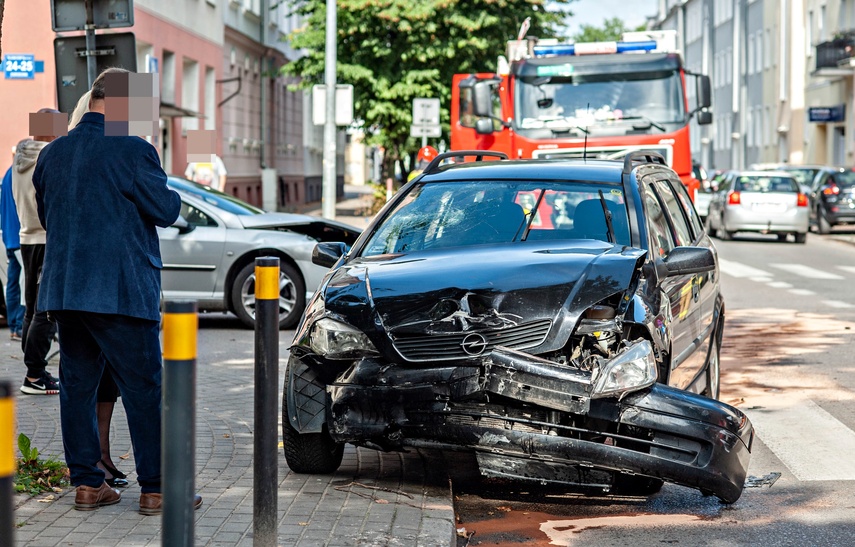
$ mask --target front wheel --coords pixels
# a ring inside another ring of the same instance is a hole
[[[806,243],[807,233],[805,232],[799,232],[795,234],[795,243],[800,244],[804,244]]]
[[[344,444],[335,442],[329,434],[325,425],[321,433],[309,433],[301,434],[291,426],[287,400],[290,387],[290,374],[286,367],[286,378],[283,391],[282,412],[282,423],[283,449],[287,464],[293,472],[303,474],[327,474],[334,473],[340,466],[343,458]]]
[[[296,269],[288,263],[280,262],[279,289],[279,326],[281,330],[293,327],[298,321],[305,307],[305,285],[302,277]],[[255,328],[255,262],[245,265],[234,279],[231,292],[232,309],[241,321],[249,328]]]
[[[822,210],[822,207],[818,207],[816,212],[817,220],[817,232],[820,234],[829,234],[831,230],[832,226],[825,216]]]

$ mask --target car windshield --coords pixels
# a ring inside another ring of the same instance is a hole
[[[767,176],[738,176],[734,185],[734,190],[745,192],[753,192],[764,193],[775,192],[796,193],[800,192],[794,179],[789,177]]]
[[[819,170],[814,168],[785,168],[781,169],[794,177],[799,185],[803,185],[810,186]]]
[[[265,213],[264,211],[237,198],[224,193],[207,186],[191,181],[174,177],[169,177],[168,182],[169,187],[192,195],[218,208],[233,214],[240,215],[252,215]]]
[[[611,73],[548,77],[531,77],[519,79],[516,88],[516,118],[521,129],[539,129],[568,130],[573,128],[606,125],[620,125],[625,132],[637,132],[641,127],[651,132],[651,123],[682,123],[685,119],[685,111],[683,106],[680,75],[675,71],[658,71],[660,72],[624,74]]]
[[[416,184],[387,216],[365,246],[362,257],[443,248],[514,242],[542,239],[595,239],[608,242],[609,238],[603,207],[607,207],[611,214],[612,229],[618,244],[631,245],[624,194],[620,186],[580,182],[504,181],[489,181]]]
[[[835,173],[832,177],[836,185],[842,188],[850,188],[855,186],[855,171],[843,171],[839,173]]]

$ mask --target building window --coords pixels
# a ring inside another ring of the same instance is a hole
[[[755,46],[754,34],[748,36],[747,51],[747,72],[749,75],[754,73],[755,69],[755,58],[754,54]]]
[[[813,31],[814,25],[814,13],[811,9],[808,14],[808,19],[807,24],[805,30],[805,38],[806,56],[811,58],[812,54]]]
[[[182,87],[182,97],[181,106],[186,109],[196,112],[200,111],[199,90],[199,66],[197,61],[191,59],[185,58],[183,62]],[[198,117],[183,116],[182,119],[182,130],[185,132],[189,130],[195,130],[199,128]]]
[[[205,94],[204,98],[205,114],[205,129],[212,130],[216,129],[216,83],[215,85],[216,76],[214,68],[210,67],[206,67],[205,72]]]
[[[818,32],[819,42],[821,43],[826,41],[826,5],[821,5],[818,23]]]
[[[726,79],[725,82],[728,86],[732,83],[733,55],[733,48],[729,47],[725,54],[725,75]]]
[[[175,59],[175,55],[172,51],[163,50],[163,65],[161,69],[161,95],[162,101],[171,104],[175,104],[175,76],[176,72]]]
[[[763,68],[763,31],[759,30],[756,35],[755,42],[755,49],[756,59],[755,64],[756,72],[762,72]]]

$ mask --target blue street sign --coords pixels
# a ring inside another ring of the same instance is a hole
[[[6,54],[3,59],[4,79],[34,79],[34,74],[44,72],[44,61],[36,61],[33,54]]]

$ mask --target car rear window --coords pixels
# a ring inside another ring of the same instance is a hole
[[[847,188],[855,186],[855,171],[843,171],[843,172],[834,174],[832,177],[837,185],[842,188]]]
[[[516,242],[526,240],[593,239],[608,241],[608,230],[603,205],[611,214],[612,227],[616,243],[630,245],[629,223],[623,190],[618,186],[582,182],[502,181],[466,181],[460,182],[426,183],[415,185],[385,218],[365,246],[362,256],[410,252],[430,249]]]
[[[764,193],[775,192],[798,193],[799,189],[794,179],[789,177],[761,176],[737,176],[734,186],[734,190],[745,192],[753,192]]]

